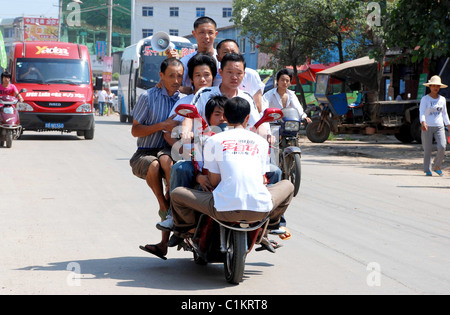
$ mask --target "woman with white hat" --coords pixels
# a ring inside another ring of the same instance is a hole
[[[437,143],[437,154],[434,160],[434,164],[433,171],[440,176],[444,175],[441,169],[441,167],[445,157],[446,141],[444,124],[450,129],[450,122],[447,110],[445,97],[438,95],[440,88],[446,88],[449,86],[442,84],[440,76],[434,76],[424,85],[430,88],[430,93],[422,97],[420,104],[420,120],[422,127],[422,141],[424,152],[424,171],[427,176],[432,176],[431,158],[433,142],[433,136]]]

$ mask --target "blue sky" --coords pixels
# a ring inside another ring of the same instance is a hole
[[[0,18],[12,18],[22,16],[37,17],[41,16],[49,18],[58,18],[58,0],[0,0],[0,7],[2,8],[0,11]]]

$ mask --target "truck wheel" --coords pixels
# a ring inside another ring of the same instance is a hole
[[[87,130],[84,131],[84,134],[85,140],[92,140],[94,137],[94,133],[95,129],[93,126],[91,129]]]
[[[307,137],[311,142],[316,143],[321,143],[325,142],[328,138],[331,132],[330,127],[327,123],[324,124],[322,130],[318,130],[320,126],[321,121],[320,120],[316,120],[306,126],[306,133]]]
[[[419,117],[416,117],[411,124],[411,130],[410,130],[412,138],[418,143],[420,144],[422,143],[421,134],[421,125]]]
[[[411,126],[408,124],[403,124],[400,128],[399,132],[395,134],[396,139],[403,143],[410,143],[415,140],[412,135],[411,132]]]

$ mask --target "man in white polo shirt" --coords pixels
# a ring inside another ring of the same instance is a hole
[[[206,87],[197,92],[192,102],[196,106],[199,113],[206,122],[205,111],[205,107],[210,98],[217,95],[222,95],[231,98],[238,96],[245,99],[249,102],[251,110],[250,112],[249,127],[254,126],[261,116],[253,100],[251,95],[246,92],[239,89],[240,86],[245,74],[246,63],[244,57],[234,53],[226,55],[222,60],[219,72],[222,77],[222,82],[220,86]],[[183,139],[188,139],[192,137],[193,123],[192,119],[186,118],[182,124],[182,135]],[[264,123],[258,130],[263,137],[270,133],[270,128]]]

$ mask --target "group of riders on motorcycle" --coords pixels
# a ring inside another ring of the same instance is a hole
[[[214,49],[213,44],[217,34],[215,21],[205,16],[195,20],[193,35],[197,39],[198,51],[179,59],[175,50],[168,49],[160,70],[160,83],[140,96],[133,110],[132,135],[137,138],[138,149],[130,160],[133,174],[145,180],[157,198],[161,220],[156,227],[162,231],[162,238],[159,243],[140,246],[141,249],[166,260],[168,247],[178,245],[195,232],[199,212],[218,220],[228,222],[250,222],[270,220],[261,242],[262,248],[274,252],[278,244],[267,239],[267,232],[277,231],[282,239],[290,238],[290,232],[285,226],[284,214],[293,196],[294,187],[290,181],[281,179],[281,169],[270,163],[269,146],[275,142],[268,123],[261,124],[256,131],[254,127],[261,117],[264,108],[294,106],[293,98],[289,91],[283,95],[278,95],[279,104],[267,103],[263,96],[263,85],[256,71],[247,68],[243,56],[239,54],[238,44],[233,40],[224,40]],[[176,111],[180,104],[194,104],[205,125]],[[290,73],[282,73],[277,79],[285,75],[290,77]],[[300,116],[306,118],[300,106]],[[183,158],[177,161],[175,157],[181,154]],[[194,145],[190,146],[193,139]]]

